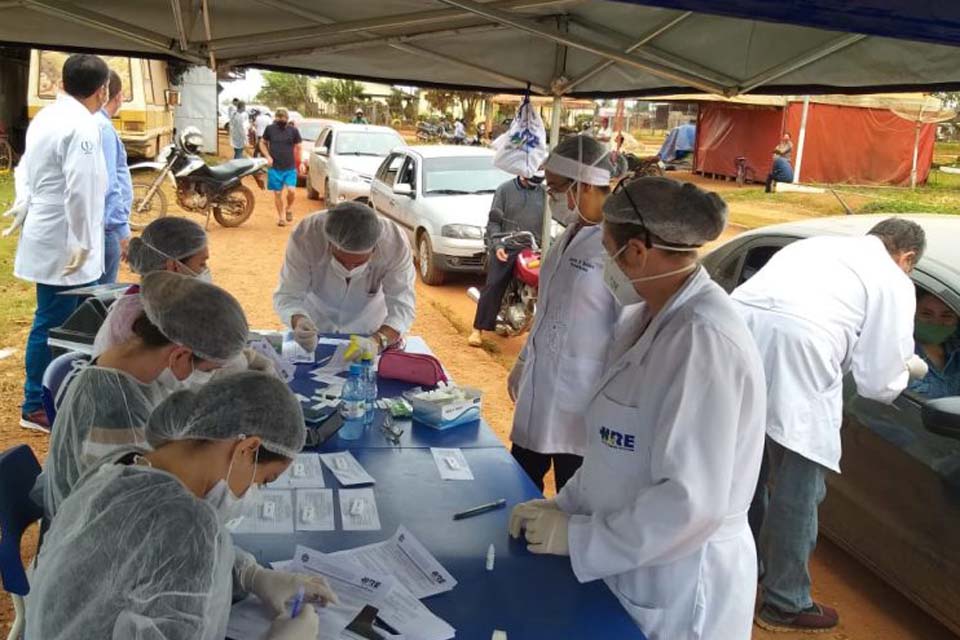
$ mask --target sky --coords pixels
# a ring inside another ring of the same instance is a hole
[[[221,103],[228,103],[234,98],[238,98],[246,102],[251,102],[259,92],[264,83],[262,72],[255,69],[247,69],[245,78],[241,80],[226,82],[221,82],[223,90],[219,97]]]

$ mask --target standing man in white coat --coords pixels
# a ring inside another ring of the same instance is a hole
[[[819,237],[798,241],[781,250],[755,275],[733,293],[762,354],[767,378],[767,459],[751,512],[751,521],[757,532],[762,571],[762,605],[756,617],[757,625],[770,630],[817,631],[836,627],[839,617],[835,609],[811,600],[808,560],[816,544],[818,529],[817,508],[826,495],[825,472],[840,472],[843,376],[851,371],[861,396],[890,404],[906,386],[911,373],[921,379],[927,370],[921,358],[914,355],[915,290],[908,275],[925,250],[924,230],[914,222],[892,218],[878,224],[864,237]]]
[[[94,116],[108,101],[109,68],[101,58],[87,54],[73,54],[65,61],[62,72],[62,90],[55,103],[40,111],[28,127],[25,153],[16,174],[17,200],[27,199],[28,207],[15,258],[14,273],[17,278],[36,283],[37,306],[27,344],[25,394],[21,412],[21,426],[49,431],[49,425],[42,407],[42,376],[52,357],[47,342],[49,330],[61,325],[76,310],[78,297],[60,296],[58,292],[96,282],[104,272],[104,208],[107,176],[98,123]]]
[[[621,306],[633,305],[620,327],[586,410],[587,450],[582,467],[554,500],[537,500],[516,506],[510,518],[510,534],[517,537],[524,528],[530,552],[569,555],[574,573],[581,582],[603,579],[650,640],[749,640],[757,580],[756,551],[746,517],[762,458],[765,394],[762,361],[735,304],[697,263],[697,249],[720,234],[726,223],[726,206],[717,195],[665,178],[639,178],[614,192],[604,206],[605,282]]]
[[[530,335],[510,374],[507,390],[517,403],[511,435],[512,454],[538,488],[543,492],[545,475],[553,464],[556,489],[558,493],[580,466],[586,443],[584,415],[592,388],[602,373],[604,360],[619,312],[618,304],[603,283],[602,206],[609,193],[612,167],[607,149],[595,139],[585,136],[574,136],[563,140],[552,152],[544,166],[552,215],[568,224],[566,230],[551,247],[542,265],[537,313]]]
[[[273,296],[274,307],[283,322],[290,326],[298,343],[309,352],[316,348],[318,332],[359,334],[371,337],[371,345],[380,351],[398,342],[412,324],[415,316],[414,267],[408,241],[397,224],[379,216],[369,207],[361,203],[347,202],[305,218],[292,233],[288,244],[278,287]]]

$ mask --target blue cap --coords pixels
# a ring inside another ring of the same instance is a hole
[[[350,376],[356,375],[358,376],[362,374],[362,365],[355,363],[350,365],[349,372]]]

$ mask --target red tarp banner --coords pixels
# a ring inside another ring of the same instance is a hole
[[[909,186],[916,129],[916,123],[898,116],[890,110],[811,103],[809,107],[800,179],[803,183],[822,183],[875,184]],[[929,174],[935,139],[935,124],[921,124],[918,159],[918,184],[925,182]],[[804,104],[795,102],[788,105],[786,122],[795,142],[794,164],[796,160],[796,143]]]
[[[764,181],[772,166],[772,154],[779,141],[783,120],[783,110],[778,107],[767,107],[737,104],[713,103],[709,102],[701,105],[698,118],[696,155],[694,169],[700,172],[731,176],[736,176],[736,157],[741,156],[747,157],[747,166],[753,169],[748,174],[748,179]]]

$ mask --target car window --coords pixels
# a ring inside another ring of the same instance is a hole
[[[394,185],[397,176],[406,158],[403,154],[394,154],[384,165],[385,171],[383,175],[382,181],[391,187]]]
[[[329,153],[331,146],[333,137],[333,133],[331,129],[326,129],[321,135],[323,138],[322,145]]]
[[[399,184],[409,184],[415,191],[416,187],[415,171],[416,165],[414,160],[408,157],[405,162],[399,174],[397,182]]]
[[[423,194],[428,195],[448,195],[494,193],[500,185],[512,179],[511,175],[493,166],[493,155],[465,156],[428,158],[423,161]]]
[[[388,155],[391,150],[404,144],[398,134],[392,132],[374,131],[341,131],[337,137],[335,148],[337,155],[377,156],[382,157]]]
[[[917,301],[914,330],[916,353],[926,361],[929,367],[927,375],[921,380],[913,380],[908,389],[924,399],[931,399],[954,396],[960,396],[960,327],[960,316],[957,309],[952,308],[947,302],[933,292],[917,285],[916,291]]]
[[[743,284],[760,270],[784,245],[762,245],[753,247],[747,252],[743,262],[743,266],[737,281],[737,285]]]

